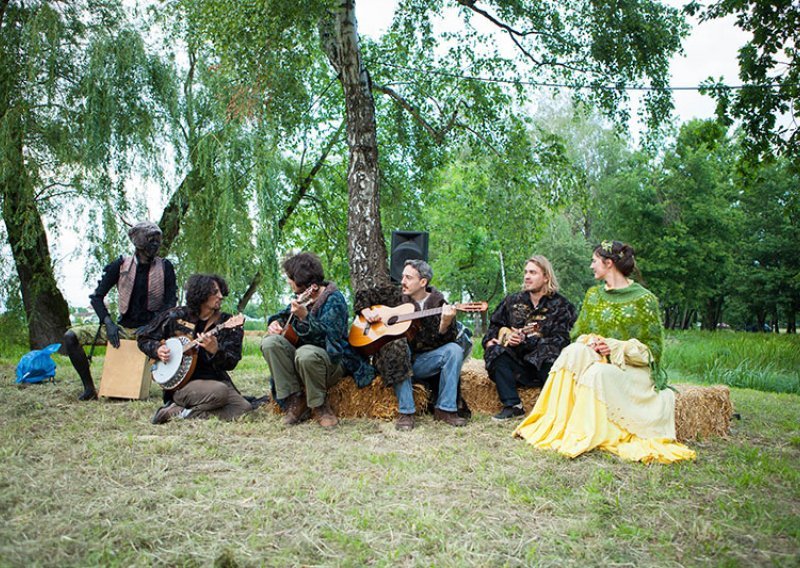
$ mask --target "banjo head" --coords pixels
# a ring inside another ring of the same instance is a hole
[[[191,341],[188,337],[180,337],[174,337],[166,340],[165,344],[170,350],[170,357],[167,363],[159,361],[152,366],[152,377],[155,383],[169,390],[183,362],[183,353],[184,345]]]

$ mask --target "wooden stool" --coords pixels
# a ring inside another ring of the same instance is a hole
[[[98,393],[99,397],[119,398],[137,400],[145,400],[149,397],[150,375],[150,359],[138,349],[137,341],[121,339],[119,348],[115,348],[109,343],[107,344],[102,376]]]

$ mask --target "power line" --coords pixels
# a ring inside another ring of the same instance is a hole
[[[439,70],[413,68],[390,63],[383,63],[388,67],[424,74],[433,74],[453,78],[481,82],[520,85],[562,89],[581,90],[637,91],[697,91],[718,88],[729,90],[738,90],[751,88],[758,89],[769,89],[790,86],[776,83],[760,85],[710,85],[706,87],[696,86],[667,86],[663,87],[649,86],[625,86],[603,85],[571,85],[563,83],[537,82],[513,79],[493,78],[465,75]]]

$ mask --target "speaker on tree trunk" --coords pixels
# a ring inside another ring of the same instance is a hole
[[[391,278],[393,282],[400,282],[402,278],[402,273],[406,260],[419,259],[427,262],[428,258],[428,232],[403,231],[392,231],[390,271]]]

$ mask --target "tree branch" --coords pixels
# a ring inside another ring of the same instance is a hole
[[[334,134],[331,138],[314,165],[304,179],[300,183],[285,210],[283,215],[278,223],[279,230],[282,230],[299,203],[305,196],[317,174],[324,164],[330,152],[339,139],[344,129],[345,125],[344,120],[339,126]]]
[[[456,0],[457,3],[469,9],[483,17],[501,29],[508,33],[512,40],[524,54],[538,65],[542,65],[526,50],[525,50],[517,40],[518,37],[524,37],[532,35],[539,35],[551,38],[562,44],[569,45],[574,48],[575,46],[559,35],[539,30],[520,31],[499,20],[484,10],[476,6],[476,0]]]
[[[421,112],[397,92],[387,86],[383,86],[373,83],[373,88],[379,92],[387,95],[393,99],[403,108],[412,115],[412,116],[434,139],[439,144],[443,143],[445,135],[451,130],[455,123],[459,107],[461,103],[457,104],[449,120],[442,128],[438,129],[433,126],[423,117]]]
[[[465,123],[460,121],[456,123],[459,127],[463,128],[472,134],[482,142],[499,157],[502,157],[502,154],[482,135]]]

